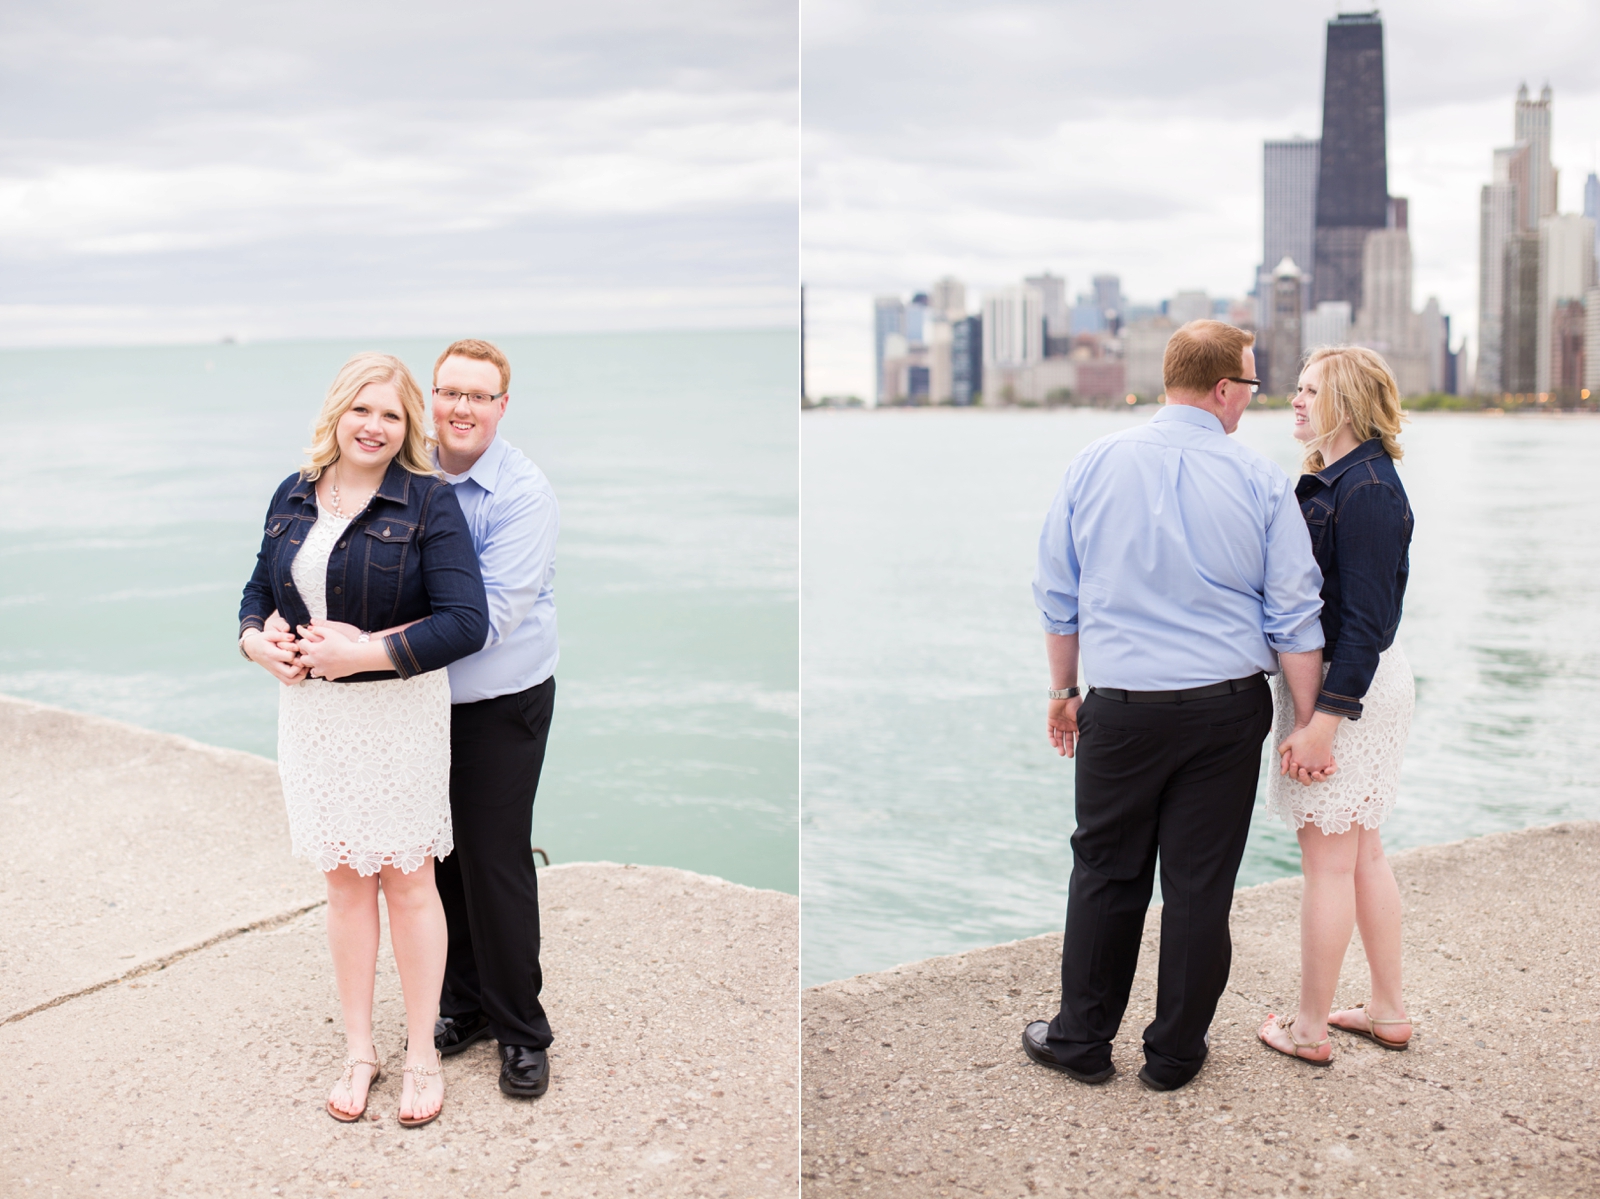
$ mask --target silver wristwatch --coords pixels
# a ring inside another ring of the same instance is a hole
[[[1059,700],[1078,697],[1080,694],[1080,689],[1076,686],[1063,689],[1049,689],[1047,693],[1050,700]]]

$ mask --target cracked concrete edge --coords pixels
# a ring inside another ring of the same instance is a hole
[[[159,971],[181,960],[244,934],[275,929],[326,904],[326,899],[317,901],[244,924],[230,927],[200,941],[148,960],[112,977],[70,991],[1,1018],[0,1027],[15,1023],[42,1012],[113,986]]]
[[[1546,833],[1559,829],[1575,830],[1600,823],[1596,821],[1570,820],[1466,837],[1451,841],[1410,847],[1385,853],[1392,866],[1403,864],[1406,860],[1450,852],[1492,841],[1513,839]],[[1059,938],[1061,934],[1053,930],[1027,937],[977,946],[947,954],[909,961],[813,985],[804,989],[802,994],[819,993],[911,969],[928,967],[961,958],[973,953],[1000,949],[1046,938]],[[1235,901],[1245,897],[1265,894],[1274,889],[1295,888],[1303,884],[1303,875],[1295,874],[1234,890]],[[1152,903],[1150,912],[1159,912],[1162,904]]]
[[[206,938],[150,959],[116,975],[62,994],[0,1018],[0,1028],[54,1007],[160,970],[185,958],[247,933],[272,930],[325,905],[327,900],[317,901],[242,924],[231,926]],[[555,864],[542,868],[540,873],[582,868],[603,867],[618,869],[641,869],[681,876],[685,879],[754,894],[779,897],[798,904],[798,897],[778,890],[752,887],[714,876],[675,867],[598,860]]]

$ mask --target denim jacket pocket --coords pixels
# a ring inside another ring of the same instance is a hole
[[[405,566],[416,532],[415,525],[388,517],[380,517],[370,522],[363,531],[365,578],[363,624],[368,629],[384,628],[395,623],[401,596],[401,585]]]
[[[1334,510],[1318,498],[1314,498],[1301,505],[1314,554],[1322,548],[1329,528],[1334,518]]]

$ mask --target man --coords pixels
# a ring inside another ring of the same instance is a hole
[[[542,985],[537,887],[531,847],[531,820],[553,709],[558,648],[553,582],[559,512],[554,492],[540,469],[497,435],[509,402],[510,365],[499,349],[484,340],[463,340],[450,345],[435,363],[433,397],[438,465],[460,501],[478,554],[490,610],[490,633],[484,650],[451,664],[452,724],[450,793],[455,852],[436,863],[436,880],[446,914],[450,942],[434,1044],[444,1056],[458,1053],[488,1035],[499,1041],[501,1091],[512,1097],[535,1098],[549,1085],[547,1049],[554,1038],[539,998]]]
[[[1216,321],[1199,320],[1178,328],[1164,353],[1166,404],[1147,425],[1100,439],[1074,457],[1044,523],[1033,591],[1044,628],[1051,681],[1047,731],[1058,753],[1076,757],[1076,828],[1062,964],[1062,1004],[1055,1020],[1028,1024],[1023,1046],[1031,1060],[1092,1084],[1115,1074],[1110,1047],[1127,1006],[1158,856],[1164,900],[1156,1017],[1144,1031],[1143,1083],[1156,1091],[1182,1087],[1200,1071],[1209,1047],[1208,1029],[1230,968],[1229,911],[1258,781],[1261,744],[1270,728],[1273,708],[1265,675],[1281,668],[1301,711],[1309,718],[1321,680],[1320,577],[1290,479],[1279,467],[1229,438],[1255,391],[1253,335]],[[1090,694],[1078,697],[1079,640]]]

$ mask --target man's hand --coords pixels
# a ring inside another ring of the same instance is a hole
[[[1332,745],[1342,718],[1323,712],[1316,712],[1309,724],[1297,726],[1288,738],[1277,747],[1280,758],[1280,774],[1287,775],[1303,785],[1324,781],[1338,770],[1332,755]]]
[[[1047,729],[1051,744],[1060,756],[1074,757],[1078,736],[1077,715],[1082,703],[1081,696],[1065,699],[1048,701],[1047,716]]]
[[[293,685],[305,677],[307,671],[298,659],[291,636],[286,644],[273,634],[265,632],[245,637],[241,644],[246,656],[264,668],[284,685]]]
[[[296,644],[299,660],[313,678],[336,680],[364,669],[357,659],[361,648],[356,642],[361,632],[353,626],[344,623],[313,620],[310,625],[300,627],[300,637]]]

